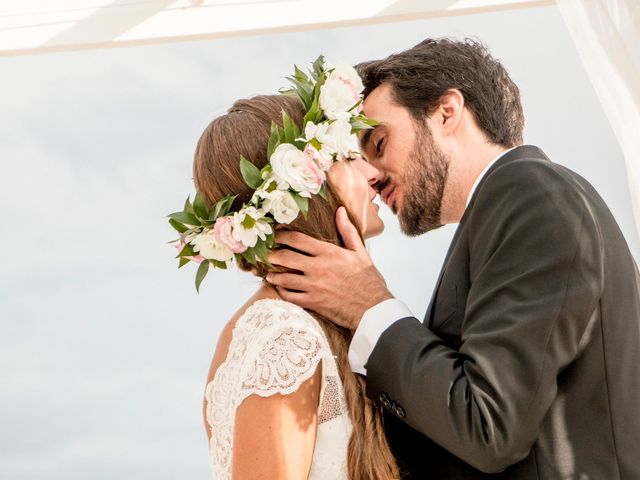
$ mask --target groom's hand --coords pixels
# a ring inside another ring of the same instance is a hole
[[[356,229],[349,220],[344,207],[339,207],[336,216],[336,223],[346,248],[342,248],[316,239],[299,232],[284,231],[276,234],[277,243],[287,245],[305,254],[286,249],[274,251],[269,254],[269,262],[298,271],[302,273],[270,273],[266,279],[275,286],[283,299],[316,312],[337,324],[352,330],[356,329],[364,313],[373,306],[392,297],[383,278],[374,266]]]

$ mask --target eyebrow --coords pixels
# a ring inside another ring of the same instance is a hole
[[[364,134],[362,136],[359,141],[361,150],[366,150],[368,144],[373,133],[378,127],[373,127],[375,128],[365,130]]]

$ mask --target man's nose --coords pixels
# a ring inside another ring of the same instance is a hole
[[[368,182],[370,186],[377,190],[377,185],[383,180],[384,176],[383,172],[376,167],[373,163],[367,163],[366,166],[367,169],[366,174]]]

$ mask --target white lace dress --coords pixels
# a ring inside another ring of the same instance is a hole
[[[297,306],[281,300],[263,299],[255,302],[238,320],[234,328],[226,360],[219,366],[213,379],[206,387],[206,418],[212,434],[209,449],[211,466],[216,480],[227,480],[231,478],[233,434],[236,408],[251,394],[266,397],[276,394],[289,394],[297,390],[303,382],[311,378],[320,362],[322,369],[322,380],[318,413],[318,424],[314,452],[309,476],[310,480],[330,479],[334,480],[347,479],[346,465],[348,441],[352,428],[336,363],[324,332],[316,320],[304,310]]]

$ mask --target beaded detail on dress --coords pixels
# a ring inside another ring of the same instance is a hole
[[[324,478],[346,479],[346,453],[351,427],[342,385],[331,349],[320,325],[308,312],[293,304],[279,300],[263,299],[256,302],[244,312],[235,325],[226,359],[219,367],[206,389],[206,419],[211,430],[210,459],[216,480],[228,480],[231,476],[233,432],[236,410],[243,400],[252,395],[266,397],[276,394],[286,395],[294,392],[315,373],[317,367],[322,361],[322,382],[318,412],[318,426],[315,449],[309,479]]]

